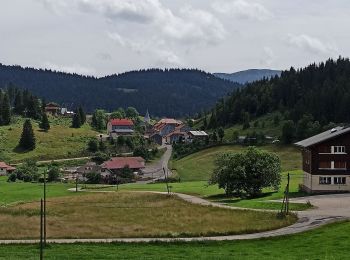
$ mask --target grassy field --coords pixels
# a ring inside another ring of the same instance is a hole
[[[234,145],[224,145],[203,150],[185,157],[181,159],[172,161],[172,168],[176,169],[182,181],[189,181],[208,180],[211,173],[214,167],[214,161],[216,157],[219,153],[228,152],[241,152],[248,148],[244,146]],[[301,155],[300,151],[296,148],[292,146],[272,145],[266,145],[268,146],[258,147],[260,149],[276,153],[279,157],[281,161],[282,171],[289,171],[296,170],[301,168]]]
[[[276,213],[240,210],[234,210],[198,205],[187,202],[175,196],[147,193],[114,192],[110,193],[91,193],[84,196],[74,196],[58,198],[52,198],[47,201],[47,238],[85,238],[130,237],[165,237],[202,236],[228,234],[237,234],[259,232],[279,228],[290,224],[296,221],[296,216],[292,215],[285,219],[277,218]],[[0,239],[15,239],[36,238],[39,233],[39,202],[29,202],[0,208],[0,221],[7,225],[0,225]]]
[[[349,259],[349,242],[350,222],[344,222],[329,225],[310,231],[303,233],[281,237],[256,240],[238,241],[209,242],[177,243],[142,243],[138,244],[132,243],[92,244],[58,244],[50,245],[45,251],[45,259],[114,259],[118,258],[127,259],[214,259],[271,260],[284,259],[289,260],[310,259],[308,260],[333,259]],[[38,259],[39,251],[37,245],[0,245],[0,259]]]
[[[87,140],[91,137],[96,136],[97,132],[93,131],[90,126],[85,125],[78,129],[70,128],[71,119],[59,118],[61,119],[50,118],[51,129],[47,132],[42,132],[38,127],[38,122],[32,121],[33,127],[37,142],[36,143],[37,148],[33,151],[27,152],[21,152],[16,148],[18,144],[22,130],[23,122],[24,120],[19,118],[15,118],[13,123],[9,126],[0,126],[0,159],[10,163],[14,163],[22,161],[26,159],[43,160],[78,157],[82,156],[86,147]]]
[[[43,196],[43,183],[31,183],[19,182],[11,183],[7,182],[7,177],[3,175],[0,179],[0,206],[11,204],[16,204],[24,202],[29,202],[35,200],[39,201]],[[78,194],[81,195],[84,193],[75,193],[68,191],[68,189],[74,187],[74,184],[54,183],[47,183],[47,194],[48,198],[58,197],[65,196],[73,195],[74,196]]]

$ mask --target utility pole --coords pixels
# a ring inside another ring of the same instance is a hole
[[[44,223],[43,227],[44,239],[44,244],[46,247],[46,176],[47,170],[45,170],[44,173],[44,206],[43,204],[44,210],[43,208],[44,214]]]
[[[166,186],[168,195],[170,195],[170,191],[168,183],[168,179],[167,172],[165,169],[165,167],[163,167],[163,171],[164,173]]]
[[[76,192],[78,192],[78,173],[76,173],[76,180],[75,185],[76,183],[75,187],[76,185]]]
[[[41,199],[40,216],[40,260],[44,259],[43,258],[43,199]]]

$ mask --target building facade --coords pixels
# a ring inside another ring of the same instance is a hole
[[[110,137],[115,138],[119,136],[130,136],[134,134],[134,124],[132,120],[128,119],[110,119],[107,125],[107,133]]]
[[[294,144],[301,148],[302,159],[303,181],[302,185],[304,190],[309,193],[343,192],[350,192],[350,128],[337,127]]]

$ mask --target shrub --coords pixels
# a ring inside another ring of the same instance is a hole
[[[47,177],[49,182],[58,181],[60,177],[60,170],[58,166],[56,165],[50,165],[48,171],[48,175]]]
[[[88,143],[88,150],[91,152],[97,152],[98,148],[98,143],[97,139],[93,138],[94,139],[90,139]]]
[[[101,181],[101,174],[94,172],[90,172],[86,174],[87,182],[89,184],[99,184]]]
[[[11,182],[16,182],[17,177],[16,173],[12,172],[8,177],[8,180],[6,181]]]

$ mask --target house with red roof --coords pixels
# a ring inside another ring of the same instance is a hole
[[[104,168],[105,169],[111,172],[116,174],[120,173],[123,168],[128,167],[134,172],[140,173],[143,168],[144,170],[145,166],[145,160],[141,157],[114,157],[109,160],[104,162],[101,166],[102,166],[102,172]]]
[[[174,132],[175,128],[183,124],[181,123],[183,122],[175,119],[166,118],[162,119],[154,125],[153,130],[153,134],[157,133],[163,137],[164,137],[171,133],[172,132]]]
[[[130,136],[134,134],[134,124],[132,120],[128,119],[110,119],[108,123],[107,124],[107,134],[112,137],[115,138],[119,136]]]
[[[17,169],[13,167],[9,165],[8,165],[4,162],[0,162],[0,176],[8,175],[9,174],[16,170]]]

